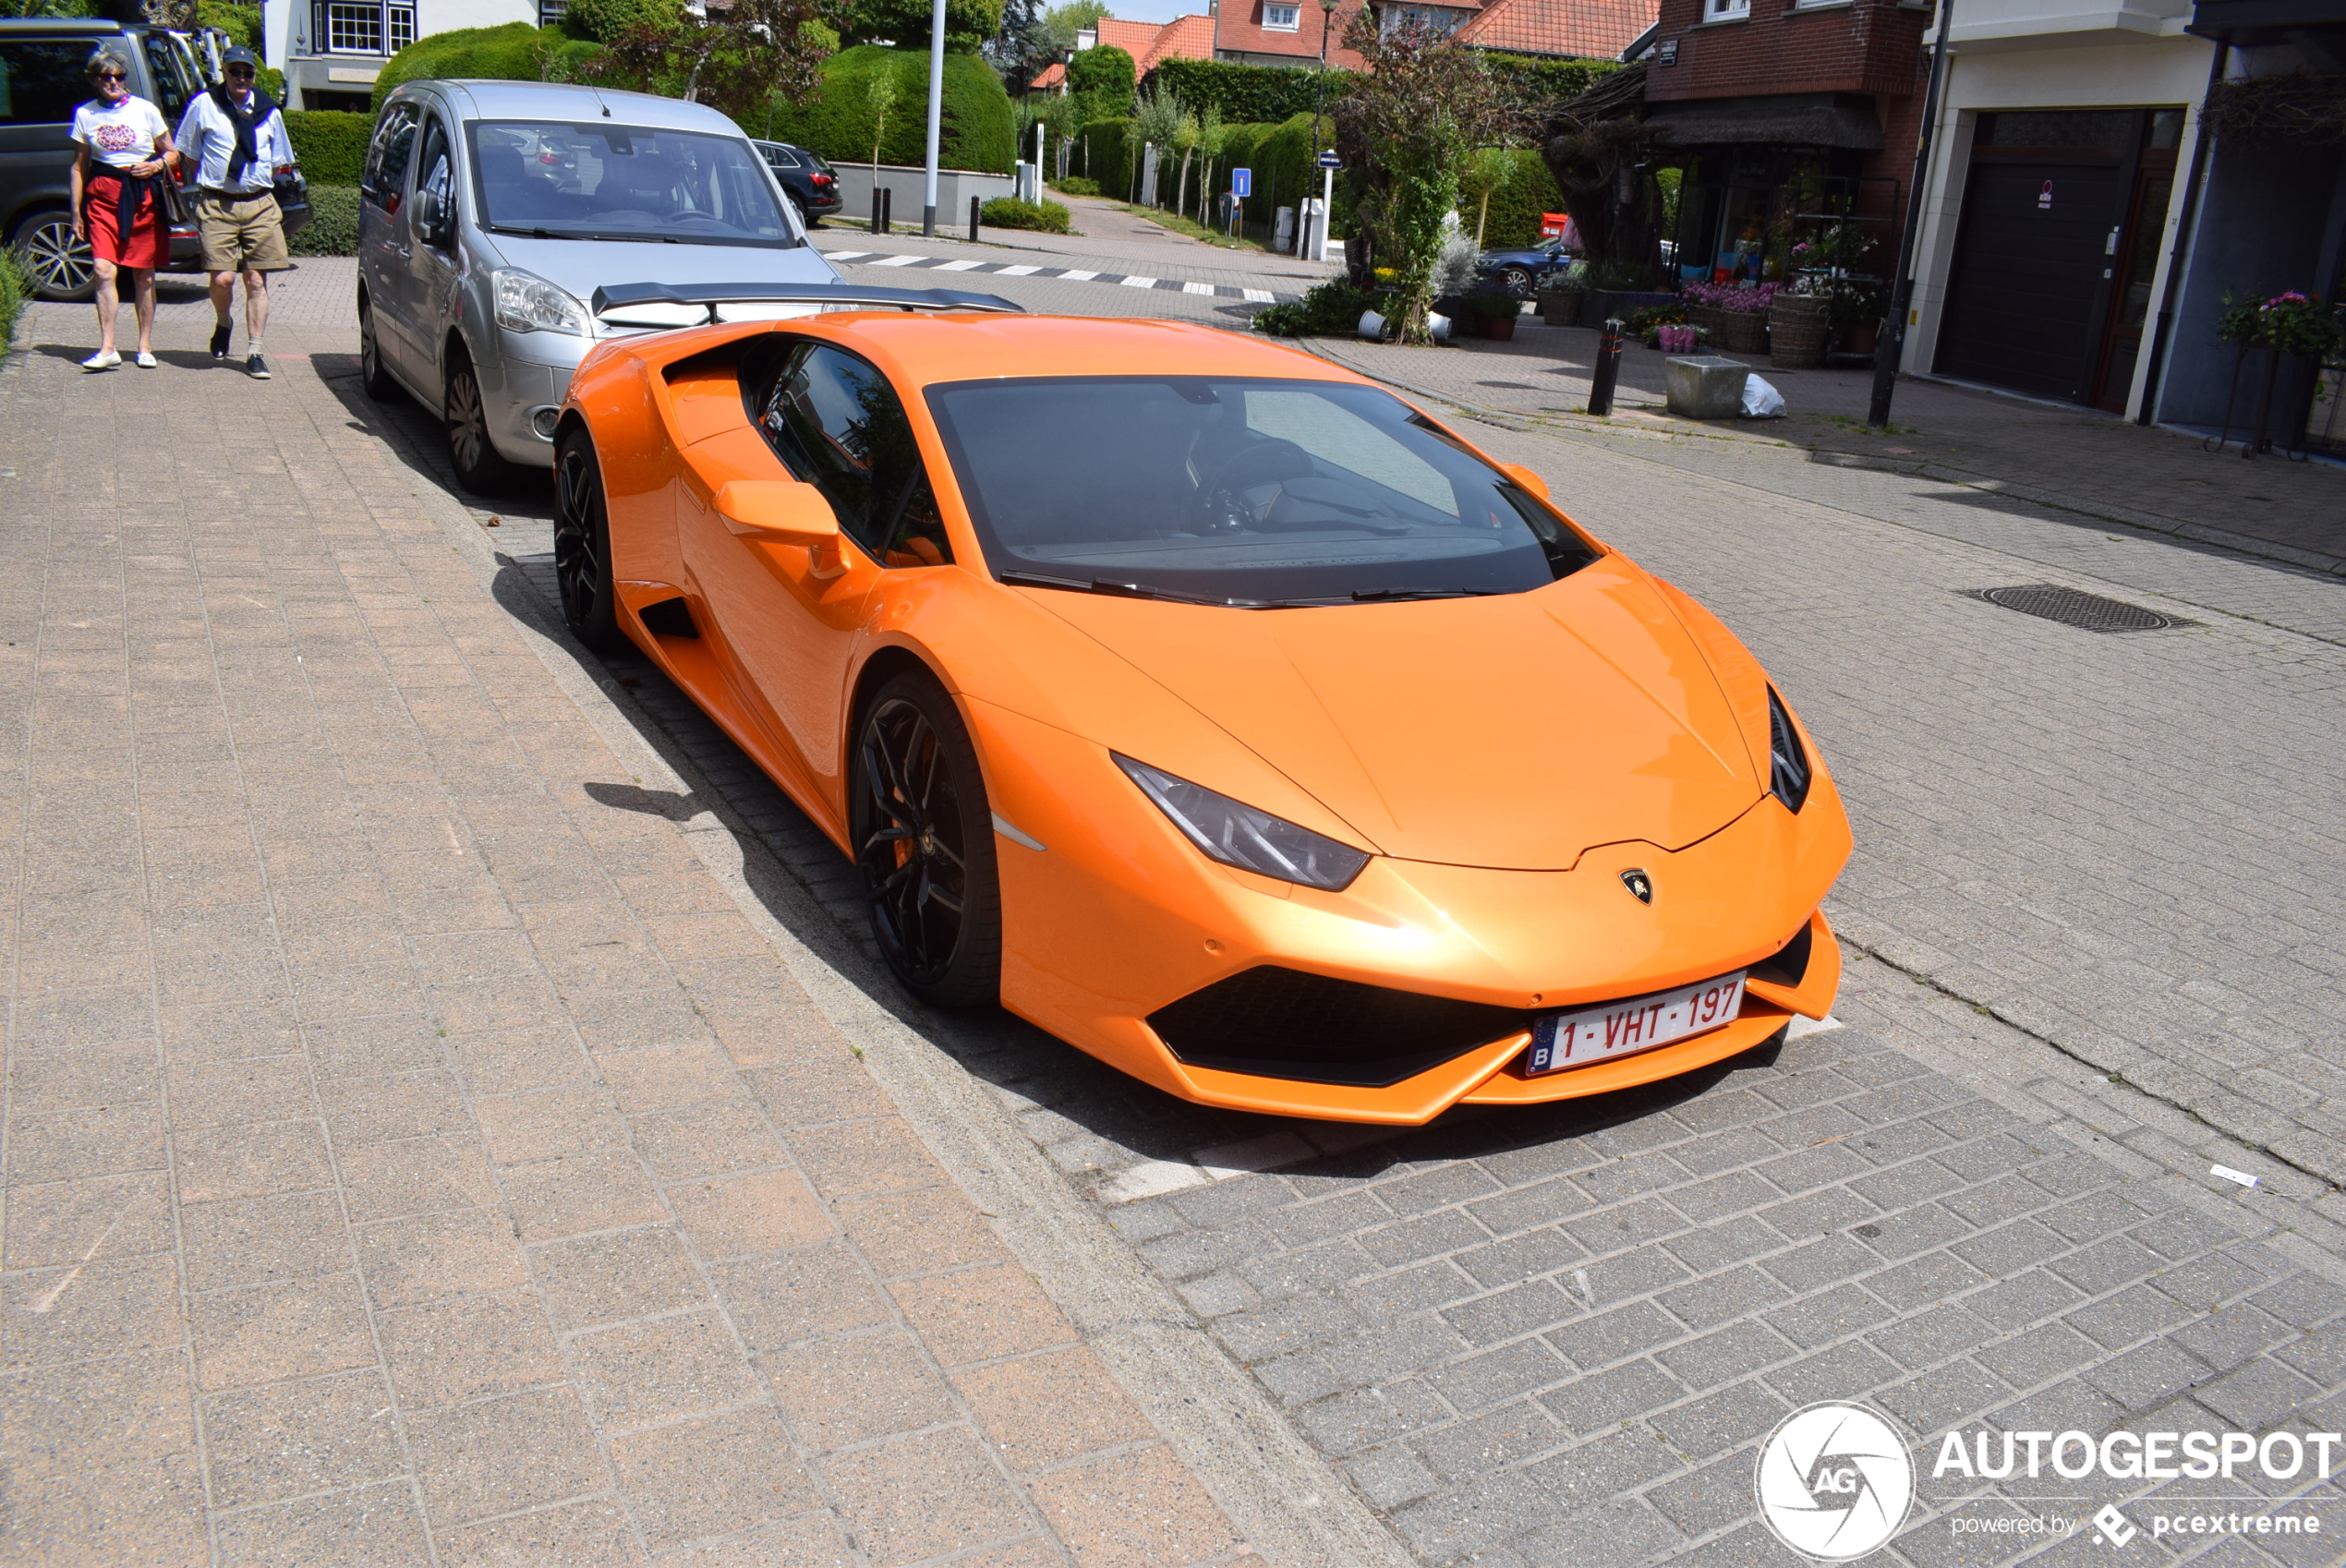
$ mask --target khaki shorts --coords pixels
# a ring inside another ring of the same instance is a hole
[[[272,193],[248,198],[203,195],[197,201],[197,223],[203,268],[212,272],[268,271],[287,269],[291,266],[279,205]]]

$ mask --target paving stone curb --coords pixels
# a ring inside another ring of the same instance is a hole
[[[827,1018],[849,1040],[925,1143],[990,1221],[1016,1258],[1042,1284],[1227,1513],[1256,1553],[1280,1568],[1408,1568],[1411,1558],[1250,1380],[1207,1339],[1194,1318],[1052,1169],[1022,1128],[933,1044],[875,1000],[891,983],[844,939],[814,949],[797,933],[829,929],[835,921],[770,854],[687,759],[653,744],[651,723],[630,721],[633,700],[614,681],[590,674],[535,602],[507,605],[533,650],[612,749],[707,807],[684,836]],[[399,429],[386,425],[382,435],[398,446],[408,486],[484,587],[511,563],[456,500],[441,490]],[[776,906],[805,914],[793,930],[774,915]]]

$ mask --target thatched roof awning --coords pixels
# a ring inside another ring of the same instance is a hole
[[[1650,103],[1646,126],[1655,143],[1671,148],[1757,143],[1879,151],[1885,145],[1883,129],[1869,102],[1849,102],[1826,94]]]

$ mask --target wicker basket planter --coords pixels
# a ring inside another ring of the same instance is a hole
[[[1781,368],[1807,368],[1820,365],[1831,330],[1828,300],[1779,294],[1772,303],[1769,319],[1772,366]]]
[[[1584,293],[1579,287],[1542,291],[1537,297],[1537,306],[1543,322],[1551,326],[1579,326]]]
[[[1716,353],[1760,354],[1768,352],[1768,325],[1766,316],[1754,312],[1730,311],[1706,306],[1691,305],[1687,306],[1687,323],[1709,330],[1711,345]]]

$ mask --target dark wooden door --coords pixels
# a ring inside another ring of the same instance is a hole
[[[2122,225],[2124,188],[2119,161],[2098,164],[2053,159],[2001,159],[1972,163],[1937,354],[1940,372],[2039,396],[2082,403],[2088,401],[2103,338],[2112,231]]]

